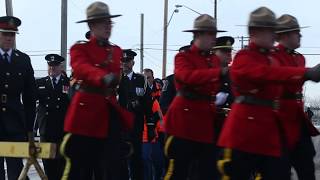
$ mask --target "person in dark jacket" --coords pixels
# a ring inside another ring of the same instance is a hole
[[[0,18],[0,141],[26,141],[28,136],[32,137],[33,131],[32,133],[35,116],[36,100],[35,101],[36,93],[34,73],[31,63],[30,57],[26,54],[14,48],[16,34],[21,23],[20,19],[12,16],[4,16]],[[23,167],[22,158],[5,158],[7,166],[7,174],[9,180],[17,180]],[[4,163],[4,158],[0,158],[0,180],[5,180]]]
[[[144,116],[149,123],[153,125],[148,126],[148,132],[150,136],[155,135],[155,126],[156,122],[151,122],[159,120],[152,118],[152,101],[151,92],[149,88],[147,88],[147,81],[144,75],[133,72],[134,58],[137,54],[133,51],[129,49],[123,50],[122,67],[123,72],[119,86],[119,101],[120,105],[135,115],[134,128],[132,132],[127,135],[127,140],[132,143],[134,151],[132,156],[129,161],[130,175],[131,180],[139,180],[143,179],[143,173],[142,150],[142,135],[144,124]]]
[[[48,64],[48,76],[41,78],[36,80],[37,90],[37,98],[39,102],[37,109],[36,123],[35,130],[39,129],[41,142],[48,142],[60,144],[63,138],[64,134],[63,128],[65,115],[69,104],[69,98],[68,94],[69,90],[69,78],[65,76],[62,72],[62,68],[61,63],[66,59],[56,54],[48,54],[45,58]],[[61,178],[64,166],[64,161],[62,157],[57,154],[57,159],[43,159],[44,168],[49,180],[55,180]]]

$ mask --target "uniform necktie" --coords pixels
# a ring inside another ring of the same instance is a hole
[[[3,55],[3,57],[6,62],[6,63],[10,63],[8,52],[7,54],[6,51]]]
[[[56,80],[57,80],[56,77],[53,77],[52,79],[53,83],[53,87],[56,88],[57,85]]]

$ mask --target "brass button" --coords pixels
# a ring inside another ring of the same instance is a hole
[[[84,106],[86,104],[82,103],[79,103],[80,106]]]
[[[8,84],[5,84],[4,87],[7,88],[9,87]]]
[[[47,105],[46,103],[46,107],[49,107],[48,103]]]
[[[2,111],[5,112],[6,110],[5,106],[4,108],[3,106]]]
[[[56,108],[59,109],[60,107],[61,106],[57,105]]]
[[[57,100],[60,101],[60,98],[58,96]]]
[[[50,99],[50,97],[47,97],[47,99]]]
[[[47,115],[50,113],[46,112],[46,116]]]
[[[8,72],[5,74],[8,76],[10,76],[10,73]]]

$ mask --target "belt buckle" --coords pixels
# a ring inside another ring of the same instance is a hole
[[[3,103],[7,103],[7,95],[6,94],[2,94],[1,97],[1,102]]]
[[[278,110],[280,108],[280,104],[279,100],[274,100],[272,105],[273,109]]]

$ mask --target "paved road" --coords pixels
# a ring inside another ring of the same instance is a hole
[[[316,136],[318,137],[313,138],[314,144],[317,151],[317,153],[314,160],[315,161],[316,177],[317,180],[320,180],[320,136]],[[35,170],[33,166],[32,167],[29,172],[28,175],[31,180],[40,180],[40,179]],[[296,176],[295,175],[293,171],[293,175],[292,180],[297,180]],[[42,166],[41,160],[39,161]]]

